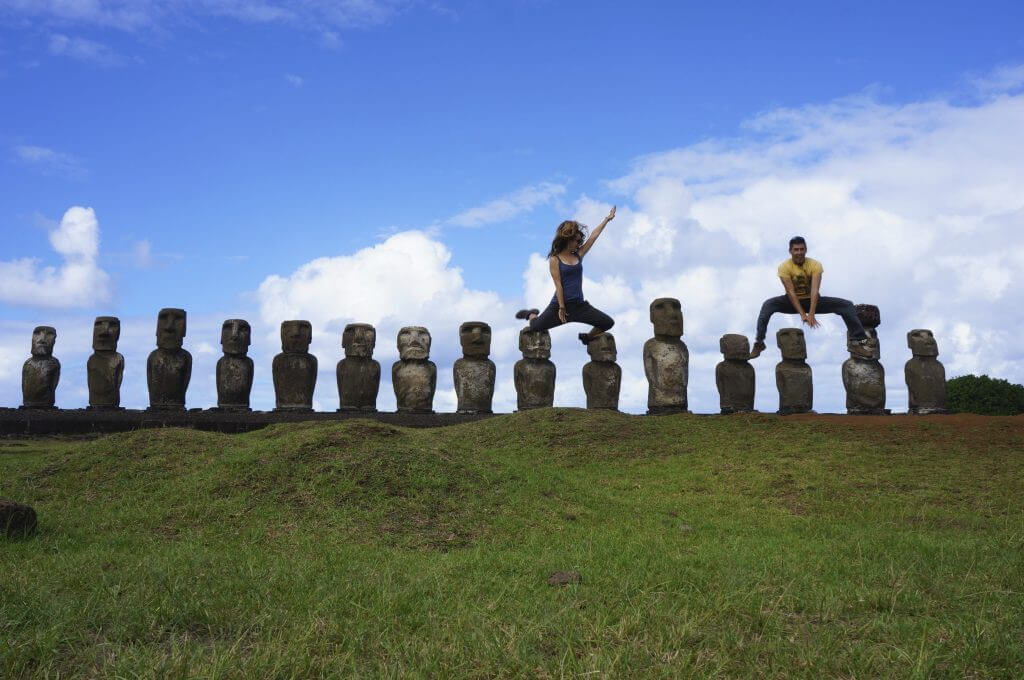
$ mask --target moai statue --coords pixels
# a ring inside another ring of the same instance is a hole
[[[938,352],[937,343],[931,330],[915,329],[907,333],[908,346],[914,355],[905,365],[905,378],[908,389],[908,413],[921,415],[946,413],[946,378],[943,364],[937,360]]]
[[[479,321],[469,321],[460,325],[459,336],[464,356],[456,361],[453,368],[454,385],[458,400],[457,412],[469,414],[484,413],[492,413],[492,403],[495,386],[496,372],[495,363],[489,359],[492,332],[489,325]]]
[[[317,358],[308,351],[311,341],[312,331],[311,322],[304,320],[291,320],[282,322],[280,330],[282,346],[282,352],[275,356],[272,363],[272,374],[275,392],[276,404],[275,411],[292,411],[305,412],[312,411],[312,402],[316,382],[318,363]]]
[[[164,308],[159,311],[156,333],[157,347],[149,356],[147,362],[147,380],[150,399],[150,410],[184,410],[186,393],[191,378],[192,360],[190,353],[182,348],[183,340],[186,335],[186,313],[184,309]]]
[[[548,331],[531,331],[528,327],[520,330],[519,341],[519,348],[524,357],[514,364],[514,382],[517,395],[517,410],[525,410],[553,406],[556,372],[556,367],[549,359],[551,352],[551,339]]]
[[[591,361],[584,365],[582,371],[583,384],[586,396],[586,408],[591,409],[603,409],[618,410],[618,406],[622,371],[620,366],[616,363],[617,353],[614,336],[606,331],[592,340],[586,345]]]
[[[777,333],[777,343],[783,359],[776,367],[776,381],[779,394],[779,415],[813,412],[813,387],[811,367],[806,363],[807,353],[803,330],[796,328],[782,328]]]
[[[337,365],[336,371],[339,397],[339,411],[353,411],[376,412],[376,402],[379,390],[381,370],[379,362],[372,358],[376,337],[376,331],[372,325],[360,323],[347,324],[342,334],[342,345],[345,357]]]
[[[689,354],[687,346],[680,340],[683,333],[683,317],[679,300],[672,298],[657,298],[650,304],[650,319],[654,326],[655,336],[644,343],[643,352],[645,373],[649,384],[648,414],[657,414],[687,411],[688,404],[687,395]]]
[[[435,364],[429,360],[431,337],[429,331],[423,326],[408,326],[400,329],[397,340],[400,360],[394,363],[392,369],[392,380],[398,412],[417,413],[433,413],[432,403],[436,388],[437,369]]]
[[[251,328],[249,323],[242,319],[228,319],[223,322],[221,336],[223,355],[216,364],[217,409],[235,411],[250,411],[250,397],[254,374],[254,362],[247,354],[251,341]]]
[[[868,336],[868,342],[862,345],[848,336],[848,349],[851,357],[842,364],[842,378],[846,393],[847,413],[856,415],[889,413],[885,408],[885,379],[884,368],[880,362],[880,348],[876,329],[880,322],[879,309],[873,305],[856,305],[858,316]]]
[[[53,409],[55,404],[55,393],[60,377],[60,362],[52,356],[56,337],[56,330],[49,326],[38,326],[33,330],[31,346],[31,357],[24,363],[22,374],[23,408],[36,409]]]
[[[755,383],[755,371],[749,362],[750,346],[748,337],[738,334],[725,334],[720,339],[720,349],[725,359],[716,365],[716,382],[720,397],[720,407],[722,415],[754,411]]]
[[[120,409],[120,388],[123,379],[124,357],[116,351],[120,332],[120,322],[117,317],[101,316],[95,319],[94,324],[92,345],[94,352],[87,361],[87,380],[89,396],[89,409],[100,410],[113,410]]]

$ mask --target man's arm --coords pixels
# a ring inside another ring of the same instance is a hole
[[[809,327],[814,328],[819,327],[820,323],[816,321],[815,315],[816,309],[819,299],[819,292],[821,277],[821,273],[812,274],[811,282],[810,303],[809,311],[805,320]]]
[[[794,309],[796,309],[802,320],[806,320],[806,315],[795,292],[794,284],[791,278],[786,276],[780,276],[780,280],[782,281],[786,294]]]

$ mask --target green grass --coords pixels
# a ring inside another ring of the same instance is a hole
[[[771,416],[649,418],[558,409],[516,414],[450,428],[414,431],[369,421],[275,426],[245,435],[223,435],[174,429],[139,431],[87,441],[0,441],[0,497],[32,504],[40,514],[40,532],[30,540],[0,541],[0,678],[614,677],[1021,678],[1024,665],[1024,418],[781,419]],[[552,588],[546,580],[556,570],[578,570],[582,584]]]

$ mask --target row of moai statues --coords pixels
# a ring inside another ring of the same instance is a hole
[[[679,300],[659,297],[649,307],[655,335],[643,345],[644,370],[649,384],[648,414],[686,412],[690,354],[683,340],[683,316]],[[147,359],[147,380],[151,410],[183,410],[192,370],[192,356],[183,348],[187,315],[183,309],[166,308],[159,311],[156,333],[157,347]],[[281,323],[282,352],[273,358],[272,371],[276,411],[312,411],[318,360],[309,351],[313,331],[309,321],[294,320]],[[377,333],[371,324],[347,324],[342,334],[343,359],[336,365],[339,411],[376,411],[381,365],[372,358]],[[452,367],[459,414],[491,413],[497,367],[490,359],[491,327],[482,321],[469,321],[458,328],[463,355]],[[422,326],[407,326],[397,333],[399,360],[392,365],[392,381],[398,412],[432,413],[438,368],[429,359],[432,335]],[[884,369],[879,362],[877,306],[860,305],[857,310],[870,338],[866,354],[849,340],[851,356],[842,366],[849,413],[885,413]],[[249,411],[254,372],[254,362],[247,355],[251,340],[251,325],[243,319],[228,319],[222,325],[221,342],[224,353],[216,365],[217,411]],[[90,410],[120,409],[120,388],[126,363],[117,350],[121,322],[115,317],[96,317],[93,332],[93,350],[87,365]],[[918,329],[908,333],[908,344],[914,355],[905,368],[910,413],[937,413],[945,411],[945,374],[932,331]],[[519,410],[553,406],[556,370],[550,359],[551,343],[549,332],[522,329],[518,340],[523,357],[513,368]],[[776,333],[783,360],[775,367],[781,415],[813,411],[813,383],[802,329],[786,328]],[[719,340],[724,359],[715,369],[722,414],[754,411],[755,377],[746,336],[728,333]],[[53,354],[56,330],[42,325],[33,332],[32,355],[23,367],[23,408],[53,408],[61,366]],[[587,408],[618,410],[621,373],[613,334],[603,333],[586,346],[591,359],[582,370]]]

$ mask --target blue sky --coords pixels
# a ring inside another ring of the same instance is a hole
[[[625,208],[588,263],[591,302],[617,311],[623,369],[638,380],[634,345],[643,339],[648,289],[679,296],[702,337],[687,340],[695,354],[695,401],[707,411],[715,407],[704,376],[722,332],[750,332],[759,301],[779,287],[772,271],[793,228],[810,229],[811,254],[826,262],[826,292],[862,301],[901,292],[882,351],[891,352],[889,388],[898,401],[907,323],[946,324],[946,336],[991,347],[1023,326],[1018,312],[1007,314],[1016,281],[1014,248],[1003,248],[1006,262],[949,264],[956,272],[982,267],[995,314],[976,313],[964,292],[964,314],[925,315],[927,290],[905,291],[915,229],[977,224],[976,251],[947,252],[933,233],[934,256],[977,257],[1020,236],[1018,188],[950,176],[922,179],[935,164],[978,169],[970,177],[1004,176],[1020,137],[1011,124],[1024,75],[1024,10],[1019,3],[797,3],[409,2],[90,0],[0,0],[0,263],[22,262],[20,276],[65,264],[48,237],[72,206],[93,208],[99,237],[95,255],[73,254],[92,268],[57,296],[0,293],[3,348],[29,347],[23,328],[50,322],[69,329],[56,354],[83,365],[89,341],[70,327],[110,313],[147,330],[163,305],[189,309],[191,343],[217,344],[219,319],[241,316],[254,322],[254,357],[272,357],[278,321],[312,316],[322,370],[339,358],[335,334],[347,320],[378,322],[381,363],[393,361],[393,330],[406,322],[432,326],[438,364],[445,375],[456,353],[454,308],[515,333],[506,312],[527,301],[539,307],[549,294],[531,256],[545,251],[557,221],[573,215],[595,223],[609,203]],[[907,250],[860,291],[856,253],[870,229],[909,235],[892,247]],[[822,333],[822,407],[842,410],[833,370],[846,357],[835,325]],[[959,367],[1022,380],[1012,342]],[[774,223],[728,200],[746,195],[769,216],[780,196],[810,196],[814,220],[785,212]],[[581,349],[555,338],[565,360],[558,402],[577,406]],[[410,246],[443,249],[422,272],[388,250],[408,232],[424,237]],[[957,144],[975,129],[997,137],[1007,166],[977,150],[966,162]],[[385,270],[395,290],[375,290],[341,278],[358,264]],[[4,404],[17,402],[21,357],[0,368]],[[950,196],[950,185],[975,198],[930,214],[931,195]],[[67,406],[85,403],[70,365],[60,393]],[[302,275],[323,285],[302,291],[295,273],[318,258],[337,259]],[[759,377],[759,408],[771,407],[770,362]],[[195,405],[211,406],[209,376],[196,375]],[[125,402],[145,403],[145,391],[128,375]],[[336,399],[326,371],[317,390],[325,409]],[[399,300],[413,288],[434,291],[406,309]],[[631,410],[643,409],[639,382],[623,397]],[[824,200],[836,186],[846,187],[839,204]],[[721,295],[758,270],[747,289]],[[257,399],[272,399],[258,375]],[[903,192],[908,171],[921,185]],[[757,168],[736,158],[769,160]],[[882,157],[890,171],[873,172]]]

